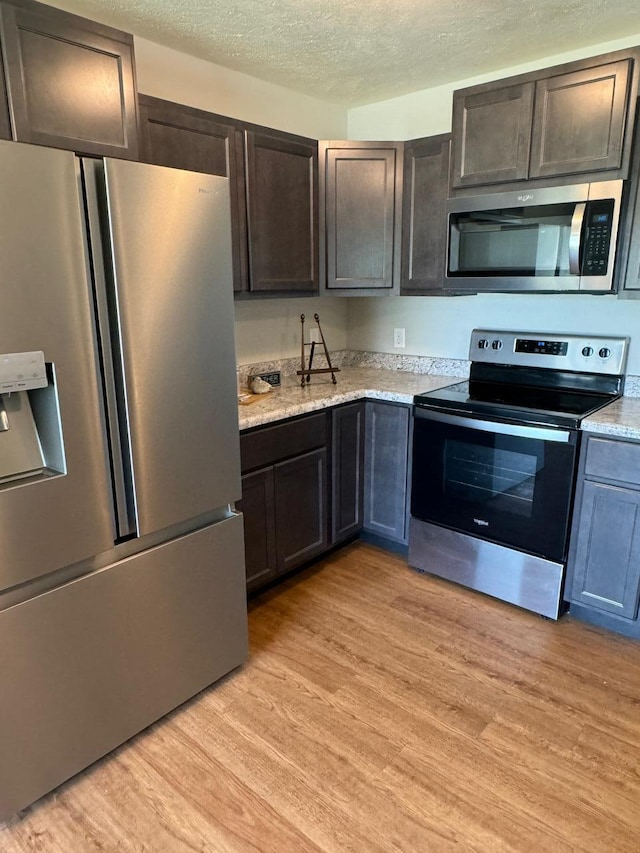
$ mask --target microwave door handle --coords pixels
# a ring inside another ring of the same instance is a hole
[[[581,239],[584,219],[586,208],[586,203],[576,203],[572,218],[569,241],[569,272],[573,275],[580,275],[581,271],[580,266],[580,255]]]

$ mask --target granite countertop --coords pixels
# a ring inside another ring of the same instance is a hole
[[[640,397],[623,397],[585,419],[582,423],[582,429],[591,432],[631,439],[640,440]]]
[[[337,384],[333,385],[329,374],[312,376],[311,383],[303,389],[300,385],[300,377],[283,377],[282,386],[264,395],[264,398],[250,404],[239,406],[239,426],[243,430],[364,398],[411,404],[415,394],[440,388],[461,381],[460,376],[424,374],[370,367],[344,367],[336,374]]]
[[[239,429],[244,430],[329,407],[366,398],[400,403],[411,404],[416,394],[437,389],[462,381],[462,377],[453,375],[418,373],[380,367],[365,366],[361,367],[344,367],[336,374],[337,384],[333,385],[329,375],[314,375],[310,384],[303,389],[297,376],[283,375],[282,386],[268,393],[261,399],[249,405],[239,405]],[[631,439],[640,440],[640,396],[625,396],[598,411],[582,422],[582,429],[591,432]]]

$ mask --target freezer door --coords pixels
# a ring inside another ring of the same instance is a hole
[[[247,629],[242,517],[233,517],[110,565],[97,572],[0,612],[0,734],[0,823],[15,812],[111,750],[243,662],[247,656]]]
[[[0,142],[0,184],[3,199],[0,205],[0,354],[44,355],[48,376],[48,387],[2,395],[9,428],[0,433],[0,456],[3,478],[0,487],[0,592],[104,551],[113,546],[112,503],[101,416],[94,334],[76,163],[73,153],[10,142]],[[22,442],[23,455],[41,462],[20,461],[15,451]]]
[[[103,230],[109,232],[103,249],[113,270],[109,279],[113,349],[117,364],[115,377],[124,417],[124,461],[130,465],[135,531],[139,537],[203,514],[241,498],[235,358],[229,182],[225,178],[118,160],[104,161]]]

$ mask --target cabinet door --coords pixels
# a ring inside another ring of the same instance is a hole
[[[557,75],[538,81],[536,85],[530,177],[546,177],[621,168],[628,96],[631,78],[631,60],[627,59],[571,73]]]
[[[534,85],[530,82],[498,88],[485,86],[453,93],[453,166],[452,187],[461,187],[482,185],[527,179],[528,173]]]
[[[634,155],[634,162],[630,187],[631,191],[626,215],[622,230],[622,246],[620,250],[620,261],[621,267],[619,296],[637,296],[640,292],[640,139],[636,139]]]
[[[400,405],[367,401],[366,405],[364,529],[381,536],[399,541],[406,544],[407,540],[408,451],[409,443],[410,409]]]
[[[361,402],[333,408],[332,413],[332,543],[338,542],[358,533],[363,524],[364,452],[364,407]]]
[[[4,70],[1,60],[0,63],[0,139],[11,139],[12,135],[9,114]]]
[[[244,517],[244,532],[247,591],[251,591],[267,582],[277,575],[275,533],[274,470],[270,467],[242,476],[242,499],[238,506]]]
[[[640,583],[640,492],[590,481],[585,481],[578,525],[574,530],[577,537],[577,545],[573,578],[572,600],[631,619],[636,618]]]
[[[242,132],[231,124],[226,124],[210,114],[186,106],[143,95],[139,98],[140,113],[140,137],[141,159],[149,163],[217,175],[229,178],[230,186],[232,240],[234,277],[234,292],[244,291],[248,288],[246,210],[242,141]]]
[[[403,193],[401,294],[442,292],[445,272],[446,238],[446,216],[445,205],[448,191],[450,134],[410,142],[405,144]]]
[[[322,225],[325,242],[326,286],[328,290],[392,289],[399,271],[396,267],[396,227],[400,218],[396,208],[396,167],[399,155],[394,145],[382,143],[325,143],[322,149],[324,153],[324,221]]]
[[[249,288],[251,292],[313,292],[318,290],[317,213],[317,143],[252,131],[246,131],[246,185],[249,238]]]
[[[326,550],[328,546],[327,506],[328,502],[327,475],[327,450],[322,448],[274,465],[276,524],[276,543],[278,568],[280,572],[286,572]]]
[[[2,36],[5,58],[8,94],[15,140],[69,149],[80,153],[136,159],[138,155],[136,97],[134,74],[133,39],[130,35],[42,4],[30,3],[22,8],[6,5],[1,6]]]

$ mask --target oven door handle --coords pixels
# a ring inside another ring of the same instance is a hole
[[[570,431],[541,427],[536,427],[491,421],[485,421],[463,416],[442,413],[431,410],[415,408],[415,417],[486,432],[560,443],[566,443],[570,441],[571,435]]]

